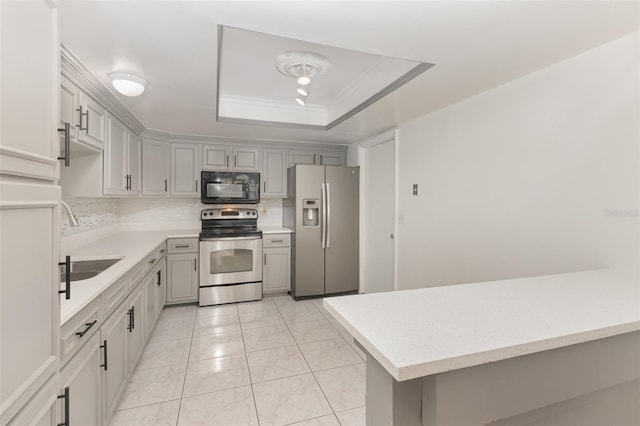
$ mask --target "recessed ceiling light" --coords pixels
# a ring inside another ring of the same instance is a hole
[[[126,96],[135,97],[133,96],[138,96],[143,93],[147,84],[146,80],[140,77],[133,75],[125,73],[111,73],[109,76],[115,89],[120,93]]]

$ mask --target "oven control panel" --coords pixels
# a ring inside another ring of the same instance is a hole
[[[214,209],[206,209],[201,212],[201,220],[220,219],[258,219],[258,213],[256,209],[236,208],[216,208]]]

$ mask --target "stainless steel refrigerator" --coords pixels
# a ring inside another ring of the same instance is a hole
[[[288,196],[284,203],[284,226],[292,229],[292,297],[299,298],[357,291],[359,287],[359,167],[297,165],[288,169]]]

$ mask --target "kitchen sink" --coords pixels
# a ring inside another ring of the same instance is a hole
[[[111,259],[85,260],[83,261],[72,261],[70,269],[70,281],[77,281],[91,278],[96,276],[121,260],[121,258],[113,258]],[[60,282],[65,282],[66,278],[66,268],[63,264],[61,268]]]

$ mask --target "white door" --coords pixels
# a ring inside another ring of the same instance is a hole
[[[370,293],[394,290],[394,239],[395,197],[395,141],[391,140],[373,146],[365,150],[364,214],[364,293]]]

